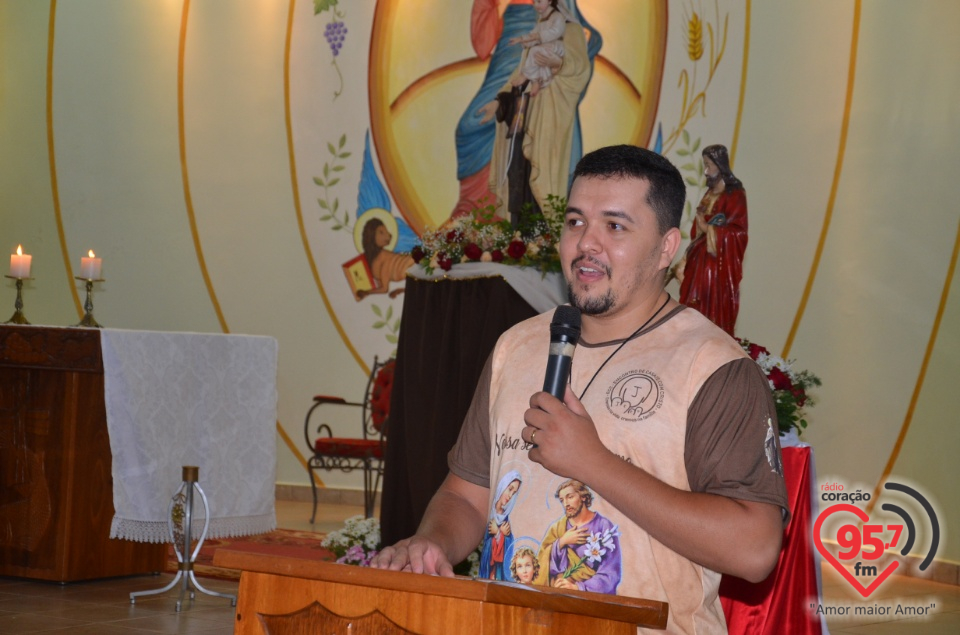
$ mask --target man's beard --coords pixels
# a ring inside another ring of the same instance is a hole
[[[593,298],[580,296],[573,289],[572,283],[568,280],[568,300],[572,306],[576,307],[582,314],[595,316],[605,314],[614,306],[616,299],[612,289],[608,289],[602,296]],[[590,261],[585,257],[581,256],[571,263],[571,280],[574,275],[579,262],[586,260]],[[611,277],[610,269],[599,264],[591,261],[592,265],[600,267],[605,273],[609,281]]]
[[[713,176],[705,175],[707,187],[712,189],[723,177],[718,173],[717,175]]]
[[[571,511],[572,510],[565,510],[566,518],[574,518],[580,514],[583,509],[583,504],[581,498],[581,503],[577,507]]]
[[[583,297],[575,293],[572,287],[568,283],[568,299],[571,305],[577,308],[582,314],[594,316],[606,314],[615,305],[615,297],[612,290],[608,289],[606,293],[599,297]]]

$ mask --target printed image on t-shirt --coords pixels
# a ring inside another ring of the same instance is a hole
[[[546,529],[538,554],[539,571],[534,583],[559,588],[576,589],[615,595],[621,581],[622,568],[619,527],[591,508],[595,495],[581,482],[573,479],[561,482],[554,493],[564,514]]]
[[[483,579],[500,580],[510,580],[509,572],[504,568],[510,566],[513,553],[514,538],[510,521],[510,515],[517,501],[517,495],[522,485],[522,476],[517,470],[510,470],[499,481],[484,536],[480,559],[479,577]]]

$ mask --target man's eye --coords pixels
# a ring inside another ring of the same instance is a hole
[[[612,222],[608,224],[610,228],[615,231],[622,231],[624,228],[623,224],[617,223]]]
[[[581,219],[573,217],[566,219],[566,225],[569,227],[576,227],[582,225],[583,223]]]

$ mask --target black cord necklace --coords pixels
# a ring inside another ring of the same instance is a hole
[[[578,398],[582,402],[584,396],[587,391],[600,372],[611,359],[630,341],[643,331],[660,313],[672,299],[668,291],[666,300],[661,305],[653,315],[621,343],[604,361],[595,372]]]

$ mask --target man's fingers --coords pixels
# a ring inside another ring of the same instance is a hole
[[[565,388],[564,398],[563,402],[570,411],[580,416],[588,416],[587,412],[569,384]]]

